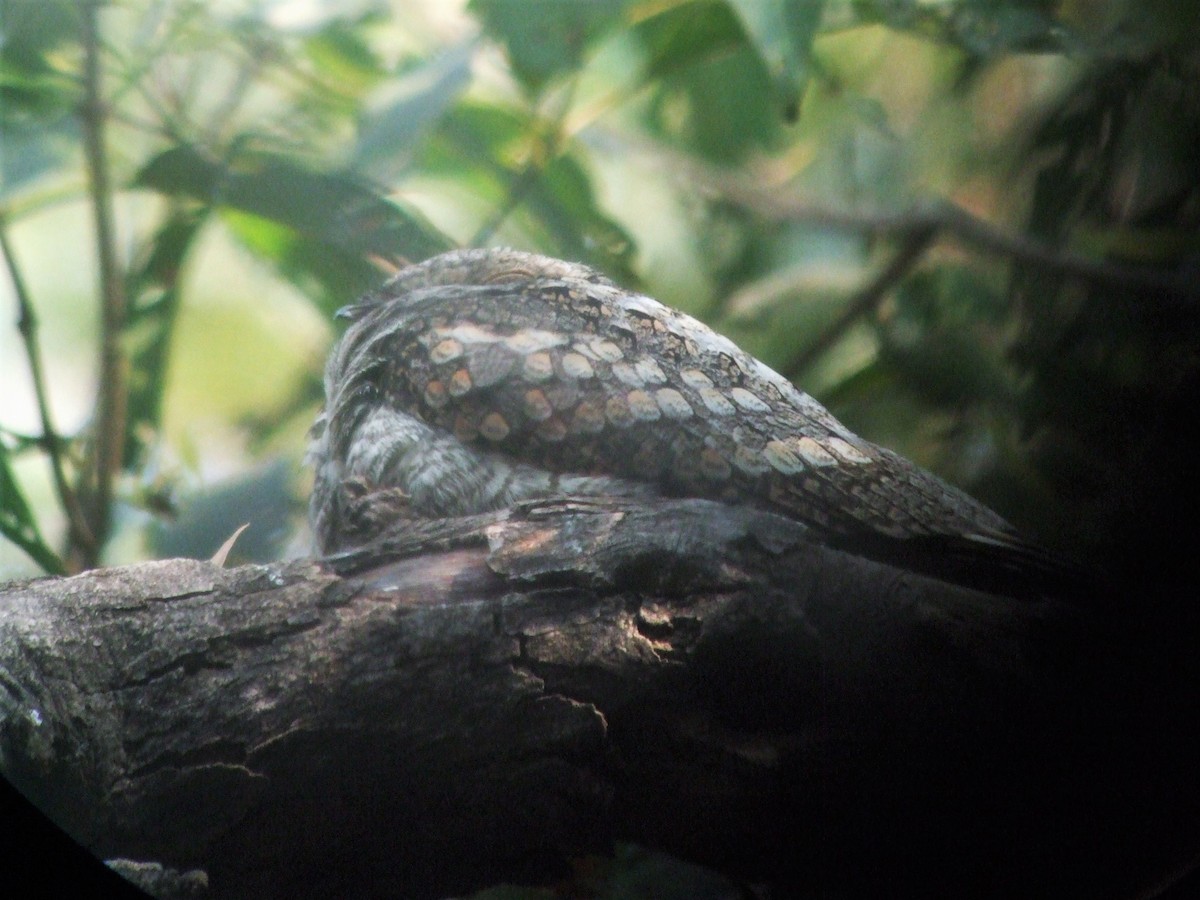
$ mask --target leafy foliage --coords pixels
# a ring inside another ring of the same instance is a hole
[[[37,521],[14,475],[9,461],[12,452],[4,442],[0,442],[0,496],[4,501],[0,508],[0,534],[24,551],[47,572],[59,574],[63,571],[63,563],[50,548],[39,531]]]
[[[588,47],[621,19],[621,4],[613,2],[560,3],[555,0],[472,0],[471,7],[489,34],[506,46],[514,75],[533,95],[542,90],[552,78],[577,70],[582,64]]]
[[[396,261],[422,259],[451,248],[453,244],[417,215],[385,199],[352,176],[312,171],[287,157],[266,152],[243,152],[233,161],[217,161],[193,146],[176,146],[155,157],[137,174],[133,185],[152,189],[170,197],[185,197],[216,208],[237,211],[246,215],[236,219],[238,235],[267,259],[278,265],[285,276],[296,281],[311,279],[311,288],[324,287],[329,297],[345,297],[360,293],[375,284],[377,272],[368,261],[373,257]]]
[[[1076,553],[1144,559],[1151,530],[1131,541],[1132,522],[1179,520],[1191,444],[1179,432],[1200,394],[1195,281],[1200,210],[1193,150],[1200,142],[1196,24],[1183,0],[1063,4],[1034,0],[585,0],[473,0],[454,18],[440,4],[325,6],[272,3],[116,2],[99,13],[100,83],[88,84],[83,5],[56,0],[5,6],[0,71],[0,228],[13,238],[8,274],[26,283],[32,310],[59,324],[79,319],[80,300],[56,273],[88,265],[90,246],[61,246],[57,266],[44,262],[50,212],[69,207],[80,221],[105,189],[117,210],[124,315],[115,334],[90,335],[94,353],[118,352],[131,375],[119,422],[77,421],[58,436],[50,419],[0,409],[0,532],[44,570],[151,552],[210,555],[231,527],[212,507],[250,496],[261,516],[256,558],[281,553],[287,516],[300,519],[302,433],[319,400],[320,344],[310,330],[398,265],[457,245],[507,243],[587,262],[705,318],[826,400],[851,426],[964,484],[1019,523]],[[214,315],[221,297],[262,370],[229,373],[225,345],[192,323]],[[114,505],[96,507],[94,435],[115,426],[125,434]],[[110,188],[89,181],[89,90],[98,90]],[[204,383],[245,385],[238,413],[209,421],[221,398],[197,407]],[[295,370],[263,401],[269,359],[295,349]],[[100,522],[115,526],[107,547],[85,547],[80,536]],[[55,406],[69,377],[60,354],[47,376]],[[67,495],[38,474],[48,459],[66,472]],[[56,331],[32,332],[21,340],[61,346]]]

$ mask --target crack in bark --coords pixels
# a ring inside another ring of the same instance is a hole
[[[219,737],[184,751],[172,750],[163,752],[154,758],[131,769],[126,776],[131,783],[153,773],[171,769],[180,771],[217,766],[242,769],[250,776],[261,777],[261,773],[254,772],[244,762],[249,753],[247,746],[244,742],[223,737]],[[240,758],[243,762],[233,762]]]

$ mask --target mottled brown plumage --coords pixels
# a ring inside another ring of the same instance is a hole
[[[525,498],[568,494],[696,496],[763,507],[809,524],[835,543],[893,559],[989,557],[1013,567],[1046,558],[992,511],[904,458],[855,436],[810,396],[697,320],[617,286],[589,267],[511,250],[450,252],[409,268],[344,312],[352,324],[331,356],[326,375],[327,407],[315,427],[312,457],[317,469],[311,516],[320,548],[331,552],[371,537],[360,527],[364,488],[389,491],[390,510],[402,496],[408,516],[450,516],[499,508]]]

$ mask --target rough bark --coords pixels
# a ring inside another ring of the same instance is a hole
[[[970,889],[974,895],[1116,896],[1179,853],[1159,839],[1152,854],[1110,823],[1134,807],[1148,824],[1179,790],[1122,790],[1127,771],[1094,738],[1125,722],[1105,711],[1120,676],[1098,680],[1091,661],[1112,646],[1088,616],[1049,600],[994,597],[861,559],[814,543],[801,525],[768,514],[689,499],[651,505],[533,504],[508,513],[410,525],[367,552],[226,570],[205,562],[173,560],[0,586],[0,758],[5,776],[95,854],[205,871],[212,897],[445,896],[509,878],[552,879],[566,858],[607,851],[614,840],[633,840],[757,882],[851,896],[867,888]]]

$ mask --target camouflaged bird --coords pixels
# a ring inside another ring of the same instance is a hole
[[[590,267],[512,250],[463,250],[444,254],[404,269],[382,287],[341,312],[352,323],[329,359],[325,377],[326,405],[314,428],[310,458],[317,470],[310,517],[320,550],[330,553],[363,543],[402,516],[445,517],[495,510],[529,498],[570,495],[699,497],[760,507],[806,523],[834,544],[901,563],[958,560],[945,569],[971,568],[978,557],[999,560],[1002,568],[1047,564],[1048,556],[1021,538],[1001,516],[904,458],[854,435],[808,394],[703,324],[648,297],[624,290]]]

